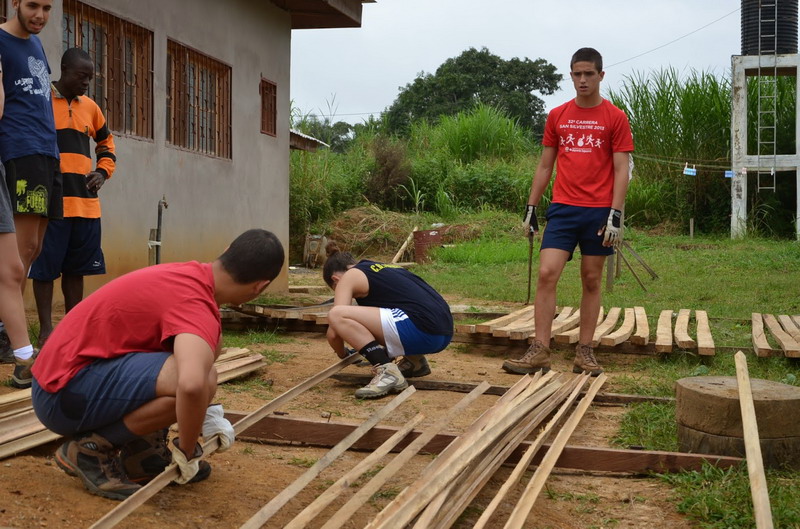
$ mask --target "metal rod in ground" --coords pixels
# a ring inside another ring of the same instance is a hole
[[[643,290],[647,292],[647,289],[628,261],[625,257],[621,249],[622,248],[617,248],[617,253],[621,258]]]
[[[650,275],[652,279],[658,279],[659,277],[655,271],[643,260],[627,241],[623,240],[622,244],[634,257],[647,271]]]

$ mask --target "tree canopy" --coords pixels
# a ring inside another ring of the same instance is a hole
[[[534,92],[546,95],[554,93],[563,77],[557,73],[555,66],[540,58],[536,60],[514,58],[507,60],[493,54],[485,47],[479,50],[470,48],[457,57],[448,59],[432,74],[421,72],[413,82],[401,88],[397,98],[385,114],[386,124],[390,132],[405,134],[413,121],[422,118],[435,122],[443,115],[453,115],[471,108],[479,102],[502,110],[524,127],[538,134],[542,133],[545,118],[544,103]]]

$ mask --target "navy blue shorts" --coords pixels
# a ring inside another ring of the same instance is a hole
[[[613,254],[613,247],[606,247],[602,245],[603,235],[597,235],[598,230],[606,225],[610,209],[609,207],[583,207],[552,203],[547,210],[546,218],[547,222],[542,239],[541,249],[553,248],[568,251],[571,259],[576,246],[580,247],[581,254],[591,256],[605,256]]]
[[[35,412],[42,424],[52,431],[65,436],[95,430],[119,421],[130,412],[155,399],[157,378],[165,362],[171,353],[165,352],[131,353],[112,359],[96,361],[81,369],[63,389],[56,393],[48,393],[41,388],[34,378],[32,386],[32,401]]]
[[[5,161],[5,178],[13,208],[15,214],[34,214],[51,219],[63,219],[63,179],[60,169],[60,163],[58,158],[40,154],[33,154]]]
[[[29,273],[31,279],[42,281],[54,281],[63,273],[70,275],[82,276],[103,274],[106,272],[103,253],[100,245],[101,241],[101,222],[99,218],[92,219],[75,217],[69,217],[64,219],[50,221],[47,226],[41,253],[33,263]]]

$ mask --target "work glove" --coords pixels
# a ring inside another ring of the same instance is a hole
[[[603,246],[612,246],[617,247],[622,243],[621,222],[621,211],[613,208],[611,208],[606,225],[601,227],[598,231],[598,235],[604,234]]]
[[[202,446],[197,442],[192,456],[188,457],[181,449],[179,445],[179,439],[175,438],[170,448],[172,453],[172,461],[178,466],[180,473],[178,477],[174,479],[174,482],[183,485],[189,482],[199,472],[199,463],[203,454]]]
[[[527,236],[531,237],[535,234],[539,232],[538,219],[536,215],[536,206],[532,205],[527,205],[525,211],[523,218],[523,227],[525,230]]]
[[[232,445],[235,439],[235,432],[233,427],[229,421],[224,416],[224,411],[221,404],[213,404],[208,407],[202,428],[202,436],[207,441],[217,435],[219,436],[219,447],[216,452],[223,452],[229,449]]]

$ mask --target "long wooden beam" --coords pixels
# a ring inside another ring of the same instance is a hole
[[[595,397],[594,402],[606,404],[618,404],[622,405],[634,403],[650,402],[665,403],[674,402],[674,398],[628,394],[608,393],[600,393]],[[477,383],[420,379],[409,379],[410,384],[414,385],[417,390],[432,390],[468,393],[476,387]],[[369,381],[372,375],[365,375],[349,373],[337,373],[330,378],[355,386],[365,386]],[[484,394],[491,395],[503,395],[510,388],[507,386],[491,385]]]
[[[676,472],[686,470],[700,470],[704,462],[723,468],[738,465],[744,459],[728,456],[659,451],[571,446],[567,445],[556,462],[556,467],[589,471],[600,471],[643,474],[651,472]],[[356,428],[361,423],[332,422],[283,416],[269,415],[261,419],[239,435],[241,440],[253,439],[260,442],[295,443],[312,446],[332,447]],[[399,428],[378,425],[353,445],[353,449],[372,451],[389,439]],[[438,433],[419,450],[419,453],[438,454],[458,436],[453,433]],[[524,443],[508,457],[505,464],[515,464],[530,443]],[[413,431],[394,450],[401,450],[419,436],[420,431]],[[233,421],[245,415],[240,412],[226,411],[226,417]],[[541,458],[537,456],[532,462],[532,466],[538,464]]]

